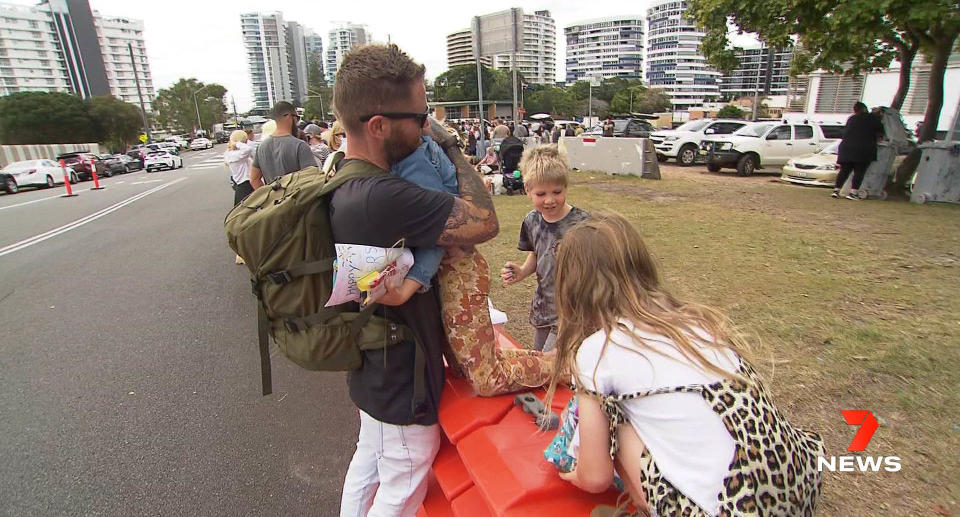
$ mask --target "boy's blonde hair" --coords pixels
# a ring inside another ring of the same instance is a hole
[[[542,145],[524,150],[519,165],[522,175],[524,185],[527,189],[535,185],[552,184],[558,184],[566,187],[568,183],[569,167],[565,156],[561,153],[556,145]]]
[[[228,150],[236,150],[238,142],[246,143],[248,141],[248,137],[245,131],[237,129],[231,133],[230,138],[228,145]]]

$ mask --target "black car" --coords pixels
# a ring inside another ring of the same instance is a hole
[[[230,134],[225,131],[217,131],[215,134],[215,139],[217,143],[228,143],[230,139]]]

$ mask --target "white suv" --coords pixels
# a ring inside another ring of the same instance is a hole
[[[692,165],[696,162],[701,142],[706,136],[730,134],[745,126],[747,122],[742,120],[724,119],[700,119],[687,122],[673,130],[662,130],[651,133],[650,138],[654,143],[659,159],[664,161],[669,158],[675,158],[679,164],[687,166]]]
[[[778,122],[753,122],[730,135],[708,137],[703,140],[699,153],[710,171],[716,172],[724,168],[735,168],[740,175],[748,175],[759,169],[774,166],[782,166],[792,158],[818,152],[842,135],[842,126],[822,126],[815,124],[785,124]]]

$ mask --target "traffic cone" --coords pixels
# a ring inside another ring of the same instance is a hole
[[[62,158],[59,162],[64,174],[64,178],[66,193],[60,197],[74,197],[78,195],[73,193],[70,182],[69,173],[66,167],[65,163]]]

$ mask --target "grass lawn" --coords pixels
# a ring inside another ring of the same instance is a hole
[[[797,425],[820,433],[826,440],[828,455],[843,456],[857,429],[845,424],[840,409],[869,409],[882,421],[864,455],[901,457],[902,471],[894,473],[826,473],[820,515],[960,515],[960,242],[960,206],[923,206],[900,202],[835,200],[827,189],[783,185],[771,176],[741,177],[661,164],[663,181],[613,177],[600,173],[574,172],[567,201],[586,210],[613,210],[635,223],[658,258],[666,286],[681,297],[722,308],[760,347],[754,361],[781,410]],[[481,247],[496,278],[504,261],[524,259],[516,247],[521,220],[532,207],[526,196],[496,197],[501,235]],[[521,342],[531,343],[534,335],[527,321],[535,277],[507,289],[495,281],[490,293],[495,305],[511,317],[507,327]]]

